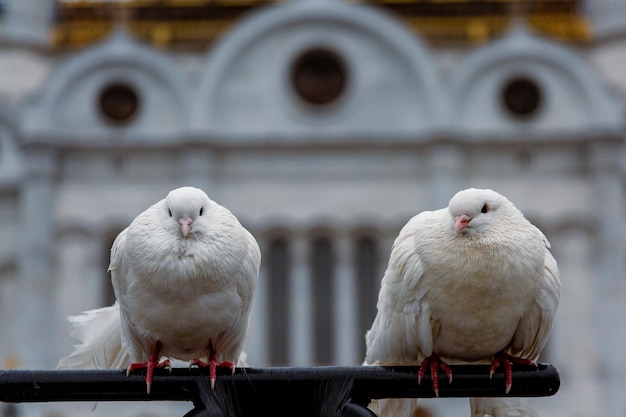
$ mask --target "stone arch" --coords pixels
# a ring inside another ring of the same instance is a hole
[[[268,139],[289,142],[308,139],[319,141],[351,137],[380,139],[380,135],[407,135],[413,138],[420,134],[427,134],[437,127],[445,106],[439,78],[432,57],[420,40],[391,17],[369,6],[330,1],[299,1],[268,7],[244,20],[208,53],[194,108],[194,124],[222,136],[244,140]],[[306,60],[307,53],[315,55],[315,51],[322,51],[318,58],[324,62],[324,52],[329,60],[329,72],[336,75],[332,66],[343,68],[345,79],[339,97],[323,105],[309,104],[299,94],[292,79],[296,61]],[[339,62],[333,63],[333,53]]]
[[[154,142],[165,138],[169,140],[187,125],[189,88],[182,74],[177,68],[176,63],[165,55],[132,39],[124,30],[115,32],[106,40],[97,46],[71,56],[61,63],[47,81],[42,91],[28,106],[23,124],[26,138],[32,140],[62,142],[91,142],[110,139]]]
[[[459,64],[453,73],[450,85],[451,120],[455,131],[459,134],[502,137],[519,134],[538,137],[565,135],[587,136],[591,134],[615,134],[622,129],[622,104],[608,89],[595,69],[572,49],[532,34],[523,25],[514,28],[502,38],[474,52]],[[515,99],[515,89],[522,94]]]

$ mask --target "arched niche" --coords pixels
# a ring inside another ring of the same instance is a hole
[[[194,125],[201,130],[207,129],[215,135],[246,142],[263,140],[287,142],[333,140],[337,137],[380,140],[381,135],[415,137],[437,130],[445,105],[440,81],[431,54],[415,35],[406,30],[397,20],[379,10],[360,4],[352,4],[339,1],[295,1],[266,8],[244,19],[207,53],[205,66],[194,104]]]
[[[461,61],[452,74],[449,91],[451,107],[450,120],[454,131],[459,135],[502,138],[518,135],[533,137],[563,137],[616,134],[622,130],[622,103],[609,89],[593,66],[573,49],[537,36],[531,33],[523,25],[514,28],[502,38],[477,50]]]
[[[46,82],[41,92],[31,100],[26,110],[23,122],[25,140],[61,143],[93,143],[99,140],[140,141],[152,142],[162,140],[170,141],[173,135],[178,135],[187,124],[189,109],[189,87],[174,60],[156,50],[136,42],[124,30],[118,30],[102,43],[86,50],[72,55],[61,62]]]

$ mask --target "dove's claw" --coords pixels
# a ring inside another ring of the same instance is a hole
[[[129,376],[134,370],[141,369],[146,369],[146,380],[147,394],[150,394],[151,390],[154,369],[168,367],[170,374],[172,369],[170,360],[166,358],[163,362],[158,362],[160,355],[160,344],[158,343],[149,359],[145,362],[131,363],[128,367],[126,371],[126,375]]]
[[[152,382],[153,378],[153,372],[156,365],[155,361],[153,361],[151,357],[148,361],[144,362],[136,363],[131,363],[128,367],[126,371],[126,375],[129,376],[134,370],[141,369],[146,369],[146,391],[149,395],[151,391]]]
[[[212,391],[214,390],[217,377],[217,367],[224,368],[229,368],[233,374],[235,369],[235,363],[228,361],[218,362],[216,354],[211,354],[210,359],[208,363],[204,362],[199,359],[195,359],[190,362],[190,368],[195,365],[201,368],[209,368],[209,377]]]
[[[441,368],[444,372],[445,373],[448,380],[448,383],[451,384],[452,382],[452,372],[450,368],[446,362],[440,361],[440,364],[439,364]]]
[[[426,369],[430,368],[430,371],[432,380],[433,390],[437,398],[439,395],[439,380],[438,376],[440,367],[443,370],[447,377],[448,383],[452,383],[452,372],[450,368],[447,363],[440,359],[437,354],[432,354],[432,355],[424,359],[420,365],[418,373],[418,384],[421,384],[422,379],[425,373],[426,373]]]
[[[171,374],[172,373],[172,369],[171,362],[169,359],[165,359],[165,360],[159,363],[154,367],[157,368],[167,368],[169,373]]]
[[[516,364],[537,366],[536,362],[530,359],[524,359],[519,357],[515,357],[503,352],[501,352],[495,356],[490,367],[490,379],[492,378],[498,368],[502,365],[504,369],[505,377],[505,393],[507,394],[511,391],[513,377],[512,372],[512,364],[515,363]]]

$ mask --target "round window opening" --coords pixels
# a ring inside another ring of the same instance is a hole
[[[345,64],[340,56],[336,53],[327,49],[321,48],[316,48],[307,51],[298,56],[294,62],[291,69],[291,79],[292,85],[299,97],[304,101],[312,105],[321,106],[332,103],[338,99],[344,92],[347,80],[347,72]]]
[[[137,114],[139,109],[139,97],[135,89],[127,84],[121,83],[116,83],[106,86],[101,92],[98,101],[100,111],[108,121],[119,124],[124,124],[133,120]]]
[[[502,100],[507,110],[514,116],[522,118],[527,118],[533,116],[541,106],[542,100],[542,92],[539,86],[534,80],[527,78],[520,77],[513,79],[506,83],[502,92]]]

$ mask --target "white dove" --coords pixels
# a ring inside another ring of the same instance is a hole
[[[109,268],[117,301],[113,306],[86,312],[81,316],[70,318],[74,325],[73,334],[81,339],[82,343],[74,353],[60,360],[58,368],[107,368],[128,366],[128,373],[139,368],[146,368],[146,385],[149,394],[154,368],[170,365],[169,359],[159,362],[161,357],[192,361],[190,365],[208,367],[212,386],[216,378],[216,367],[229,367],[234,371],[234,364],[240,356],[247,328],[251,304],[258,276],[261,257],[257,242],[230,211],[213,201],[199,188],[183,187],[171,191],[166,197],[143,212],[116,238],[111,249],[111,260]],[[208,364],[200,359],[207,358]]]
[[[451,382],[452,375],[445,361],[463,363],[488,360],[492,362],[491,375],[501,364],[504,368],[507,394],[512,384],[511,362],[534,364],[548,337],[559,301],[560,282],[557,264],[549,250],[549,242],[540,230],[530,223],[509,200],[494,191],[474,188],[458,192],[444,209],[423,212],[415,216],[403,227],[394,243],[387,269],[382,280],[377,307],[379,312],[366,336],[366,363],[374,365],[420,365],[418,384],[426,369],[431,369],[434,393],[438,395],[438,368],[442,367]],[[504,405],[499,398],[492,401],[471,401],[474,415],[492,414]]]

